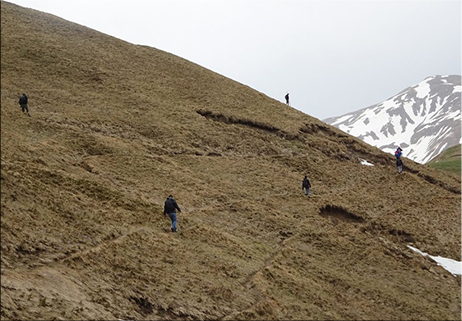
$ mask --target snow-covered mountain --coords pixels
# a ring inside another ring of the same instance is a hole
[[[461,75],[438,76],[427,77],[421,82],[402,91],[396,95],[381,103],[338,117],[329,118],[324,121],[362,140],[387,152],[393,153],[397,146],[401,146],[404,156],[420,163],[426,163],[446,149],[461,143]]]

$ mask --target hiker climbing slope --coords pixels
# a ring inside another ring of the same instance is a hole
[[[285,96],[286,104],[289,105],[290,105],[289,100],[289,94],[287,91],[287,94]]]
[[[400,146],[398,146],[395,152],[396,161],[396,165],[398,170],[398,173],[401,174],[403,169],[403,163],[401,159],[402,151],[403,151]]]
[[[165,202],[164,207],[164,217],[167,213],[168,214],[172,222],[171,231],[173,232],[177,232],[177,215],[176,210],[181,213],[181,209],[180,209],[172,195],[169,195]]]
[[[19,99],[19,104],[23,113],[26,112],[29,117],[31,117],[29,112],[28,105],[28,99],[25,93],[23,93],[23,94]]]
[[[306,175],[305,176],[302,182],[302,190],[305,189],[306,191],[305,195],[307,195],[308,196],[310,191],[311,185]]]

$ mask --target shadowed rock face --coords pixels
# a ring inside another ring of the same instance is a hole
[[[451,320],[460,318],[460,277],[456,278],[429,259],[411,251],[407,244],[430,254],[460,260],[460,178],[405,159],[403,174],[397,174],[394,156],[243,85],[173,55],[146,46],[136,46],[64,20],[2,1],[1,6],[1,296],[1,319],[138,320],[357,320],[409,319]],[[171,233],[171,219],[163,216],[164,200],[172,193],[182,211],[178,215],[178,233]],[[28,95],[31,117],[22,114],[17,100],[24,91]],[[311,182],[311,193],[307,197],[300,187],[306,174]],[[396,133],[401,126],[393,123]]]
[[[461,135],[461,76],[455,75],[435,76],[429,77],[419,83],[404,90],[386,101],[343,116],[328,118],[326,122],[373,145],[378,147],[386,152],[392,152],[398,145],[407,147],[404,156],[420,163],[426,163],[446,149],[460,143]]]

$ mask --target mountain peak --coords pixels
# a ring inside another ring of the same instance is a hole
[[[329,118],[324,121],[348,133],[361,139],[369,144],[377,147],[391,154],[398,145],[405,149],[404,156],[420,163],[426,163],[445,149],[460,143],[461,139],[461,75],[435,75],[426,78],[420,82],[407,88],[383,102],[342,116]]]

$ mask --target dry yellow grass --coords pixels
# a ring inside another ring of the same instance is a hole
[[[460,278],[406,248],[410,244],[428,253],[461,260],[460,177],[405,160],[405,172],[398,176],[393,157],[261,93],[173,55],[148,47],[136,46],[61,19],[1,1],[1,9],[1,315],[2,319],[263,319],[440,319],[460,319]],[[179,217],[179,233],[169,233],[170,220],[161,216],[166,195],[173,193],[183,211]],[[32,117],[21,114],[17,101],[21,92],[27,92]],[[305,173],[311,179],[312,191],[309,199],[301,192],[301,181]],[[372,167],[359,164],[361,158],[376,164]]]

